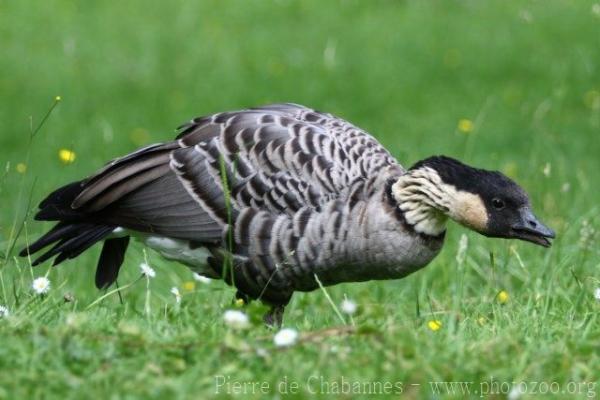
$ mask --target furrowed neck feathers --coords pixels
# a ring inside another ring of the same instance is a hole
[[[450,218],[463,225],[476,231],[483,231],[487,223],[487,212],[480,197],[467,191],[459,190],[454,186],[443,182],[437,171],[430,167],[424,166],[409,171],[400,177],[391,187],[391,193],[404,215],[406,221],[416,232],[433,236],[437,236],[445,231],[447,219]]]

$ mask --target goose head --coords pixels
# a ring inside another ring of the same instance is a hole
[[[473,168],[449,157],[441,156],[434,156],[418,162],[391,185],[391,194],[402,212],[405,220],[415,231],[429,235],[440,235],[444,230],[448,218],[483,235],[490,237],[519,239],[546,247],[551,245],[550,239],[555,237],[554,231],[545,225],[533,214],[529,196],[518,184],[499,172]]]

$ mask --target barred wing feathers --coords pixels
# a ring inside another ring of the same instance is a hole
[[[391,166],[401,169],[393,157],[373,137],[343,120],[295,104],[278,104],[244,111],[215,114],[210,117],[199,118],[183,126],[178,139],[182,148],[172,153],[172,165],[184,182],[191,180],[185,176],[198,178],[204,174],[209,174],[222,191],[222,183],[228,183],[234,202],[238,209],[248,206],[275,212],[293,212],[304,206],[318,208],[321,203],[345,195],[355,180],[366,180],[375,175],[384,167]]]
[[[112,224],[146,232],[152,232],[180,239],[217,241],[221,238],[222,228],[227,222],[228,200],[234,220],[242,209],[249,207],[270,212],[292,215],[304,207],[317,209],[329,200],[346,197],[354,182],[368,179],[387,166],[401,168],[387,151],[371,136],[347,122],[327,114],[319,113],[299,105],[277,104],[254,109],[216,114],[196,119],[181,127],[176,142],[152,145],[110,163],[98,173],[82,183],[83,189],[72,203],[73,208],[103,215]]]

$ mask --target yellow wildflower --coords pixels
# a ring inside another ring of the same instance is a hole
[[[245,305],[245,303],[243,299],[242,298],[238,298],[237,300],[236,298],[235,305],[237,307],[241,307]]]
[[[73,163],[76,157],[76,156],[75,152],[64,148],[59,150],[58,154],[60,161],[64,164],[69,164]]]
[[[442,326],[442,322],[438,320],[430,320],[427,325],[430,330],[435,332],[436,331],[440,330]]]
[[[18,163],[16,166],[16,171],[21,174],[24,174],[27,170],[27,165],[24,163]]]
[[[596,90],[590,90],[584,94],[583,100],[585,105],[589,108],[595,110],[596,110],[600,109],[600,91]]]
[[[509,295],[506,291],[502,290],[497,294],[497,301],[501,304],[506,304],[509,300]]]
[[[61,96],[56,96],[55,99],[56,102],[60,102],[62,100]]]
[[[194,290],[195,288],[195,283],[191,281],[187,281],[183,283],[183,289],[186,291],[190,292]]]
[[[501,169],[503,173],[509,177],[513,178],[517,178],[516,177],[518,173],[518,165],[514,162],[508,162]]]
[[[458,123],[458,130],[462,132],[463,133],[467,134],[473,131],[474,127],[474,122],[468,119],[460,119]]]

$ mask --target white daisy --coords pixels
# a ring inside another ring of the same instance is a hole
[[[344,299],[341,304],[341,309],[345,314],[352,315],[357,311],[357,307],[356,303],[351,300],[347,299]]]
[[[223,316],[225,324],[230,327],[236,329],[243,329],[249,326],[249,320],[248,316],[244,313],[238,310],[226,310]]]
[[[597,288],[596,288],[594,292],[594,296],[596,300],[600,301],[600,287],[599,287]]]
[[[175,297],[176,301],[176,303],[180,303],[181,301],[181,295],[179,289],[176,287],[172,287],[170,291]]]
[[[34,280],[32,284],[32,288],[36,293],[41,295],[46,293],[49,292],[51,284],[48,278],[46,277],[39,277],[35,279]]]
[[[204,284],[210,284],[212,281],[212,279],[206,277],[194,272],[193,275],[194,280],[195,280]]]
[[[274,343],[277,347],[288,347],[294,345],[298,339],[299,334],[296,330],[289,328],[283,328],[273,337]]]
[[[9,310],[6,306],[0,305],[0,318],[4,318],[9,316],[10,314]]]
[[[156,275],[156,273],[154,269],[146,263],[141,263],[140,266],[141,274],[149,278],[154,278]]]

